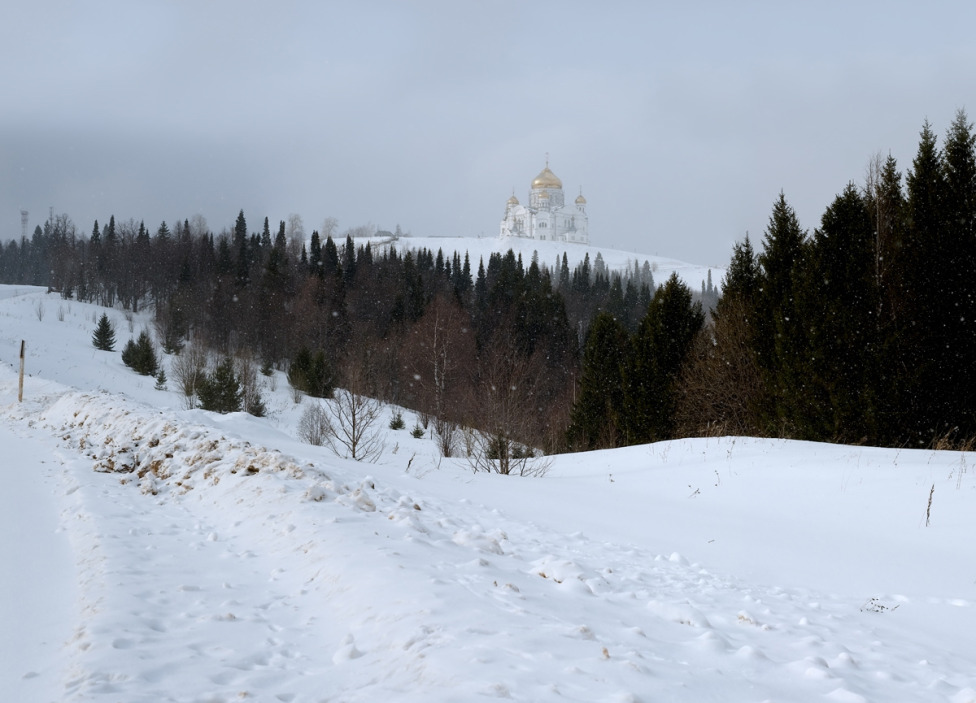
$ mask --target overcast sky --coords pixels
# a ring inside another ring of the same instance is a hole
[[[592,244],[722,266],[747,230],[758,245],[778,193],[783,190],[806,228],[815,228],[824,209],[849,180],[861,184],[871,154],[890,152],[908,170],[926,118],[941,138],[959,107],[976,113],[976,3],[966,2],[543,2],[271,2],[45,0],[7,3],[0,29],[0,238],[20,236],[20,209],[29,210],[31,231],[54,207],[87,234],[95,219],[144,220],[149,228],[202,214],[218,234],[243,209],[253,232],[298,212],[309,232],[332,216],[341,230],[363,224],[425,236],[496,236],[507,198],[514,192],[524,203],[531,182],[548,160],[572,200],[581,188],[587,199]]]

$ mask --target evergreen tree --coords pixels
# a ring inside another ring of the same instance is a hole
[[[354,244],[350,234],[347,236],[343,251],[343,256],[342,271],[344,284],[348,286],[351,285],[356,274],[356,254]]]
[[[114,327],[110,321],[106,313],[103,313],[98,322],[92,338],[93,344],[97,349],[105,351],[114,351],[114,345],[116,340]]]
[[[569,290],[571,280],[567,254],[564,252],[560,263],[559,272],[558,286],[561,291],[565,292]]]
[[[140,374],[154,376],[159,368],[158,361],[153,343],[147,331],[143,330],[136,340],[129,339],[122,352],[122,360],[124,364]]]
[[[599,313],[590,326],[585,346],[578,393],[572,409],[568,438],[571,448],[582,450],[620,446],[624,440],[623,400],[623,369],[628,353],[629,336],[620,322],[609,313]]]
[[[876,321],[879,345],[876,366],[877,397],[876,419],[879,443],[904,443],[915,420],[907,414],[913,403],[907,394],[912,383],[911,361],[908,348],[901,343],[912,336],[911,324],[912,308],[915,302],[908,286],[915,273],[915,253],[908,248],[905,198],[902,189],[902,174],[898,171],[896,159],[889,155],[875,176],[870,170],[866,191],[866,201],[875,237],[873,270],[878,294]]]
[[[795,385],[804,379],[794,377],[789,361],[804,355],[804,330],[796,312],[794,284],[805,253],[805,232],[801,229],[794,210],[781,192],[774,206],[764,238],[764,249],[758,260],[760,265],[760,284],[756,307],[755,336],[756,353],[770,402],[766,405],[767,419],[772,429],[780,430],[782,416],[789,412],[784,406],[793,393]]]
[[[946,313],[956,301],[946,300],[943,275],[943,268],[954,253],[947,248],[944,236],[944,195],[946,190],[945,177],[935,134],[926,120],[921,131],[918,150],[906,178],[907,194],[906,204],[905,261],[900,273],[904,288],[902,312],[905,325],[901,325],[898,346],[905,373],[903,399],[906,404],[903,415],[912,442],[927,444],[938,434],[946,431],[945,414],[940,410],[944,399],[954,394],[954,390],[943,383],[948,371],[944,366],[945,359]]]
[[[250,277],[250,256],[246,220],[244,216],[243,210],[241,210],[236,220],[234,232],[234,247],[237,256],[236,267],[236,282],[238,287],[243,288],[248,285]]]
[[[336,246],[331,236],[328,236],[322,248],[322,261],[323,271],[326,276],[338,276],[340,269],[338,251]]]
[[[695,336],[705,323],[700,303],[693,302],[691,291],[674,273],[656,293],[632,341],[630,357],[624,369],[624,390],[625,428],[628,443],[635,444],[671,438],[674,434],[676,398],[675,386],[678,374]]]
[[[242,391],[239,379],[235,372],[233,360],[227,356],[216,367],[201,383],[197,391],[201,409],[222,413],[239,412],[242,406]]]
[[[262,257],[266,257],[272,248],[272,242],[269,221],[268,217],[265,217],[260,242],[260,248]]]
[[[743,242],[734,244],[731,260],[722,283],[722,295],[716,307],[716,316],[721,315],[723,307],[722,301],[728,299],[736,299],[749,309],[755,305],[760,286],[760,271],[758,262],[747,233]]]
[[[285,221],[280,221],[278,231],[275,237],[274,248],[279,251],[283,258],[287,248],[286,229],[286,225]]]
[[[158,374],[156,375],[156,379],[155,390],[166,390],[167,378],[164,368],[160,367]]]
[[[234,248],[239,250],[247,240],[247,225],[243,210],[241,209],[235,221],[233,244],[234,242]]]
[[[958,391],[976,387],[976,259],[976,148],[976,136],[964,110],[959,110],[948,131],[943,151],[943,167],[945,190],[943,204],[942,260],[938,263],[943,289],[943,304],[938,313],[936,333],[945,345],[940,377],[935,378],[942,401],[937,408],[941,427],[957,427],[963,438],[976,435],[976,399],[972,393]]]
[[[795,310],[804,331],[805,352],[779,359],[781,377],[789,379],[790,395],[782,400],[787,421],[798,437],[817,440],[876,441],[878,430],[876,417],[878,389],[877,379],[879,343],[876,317],[878,294],[874,255],[875,234],[866,202],[853,184],[849,184],[827,209],[810,244],[804,267],[798,278]]]
[[[328,398],[332,397],[335,387],[335,372],[328,360],[323,350],[319,350],[313,355],[309,349],[303,346],[298,351],[288,367],[287,379],[292,387],[313,397]]]
[[[589,292],[591,284],[591,270],[588,251],[584,256],[584,260],[576,268],[573,275],[572,286],[573,291],[578,293],[585,294]]]
[[[323,276],[325,271],[322,267],[322,251],[319,233],[314,230],[311,236],[308,260],[309,269],[314,275]]]

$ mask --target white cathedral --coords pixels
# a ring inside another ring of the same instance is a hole
[[[528,205],[521,205],[513,193],[506,203],[505,216],[501,223],[500,237],[518,237],[542,240],[589,244],[588,221],[586,210],[586,200],[581,193],[575,200],[575,207],[566,207],[562,182],[550,169],[547,158],[546,166],[531,183]]]

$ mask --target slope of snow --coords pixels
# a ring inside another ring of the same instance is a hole
[[[976,490],[974,454],[865,448],[743,438],[686,440],[555,458],[546,478],[524,479],[472,473],[465,460],[439,458],[432,442],[385,428],[385,452],[374,465],[348,461],[294,439],[302,406],[294,404],[281,374],[265,381],[272,418],[183,410],[180,397],[125,369],[117,353],[97,352],[89,342],[100,308],[50,297],[37,289],[0,287],[0,467],[3,483],[1,684],[5,699],[40,701],[466,701],[487,698],[535,701],[976,701],[976,563],[972,561]],[[28,349],[24,402],[17,403],[17,356],[22,338]],[[120,348],[129,334],[124,314],[112,310]],[[134,333],[147,321],[136,315]]]

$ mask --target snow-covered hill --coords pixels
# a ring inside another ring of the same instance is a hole
[[[635,263],[642,267],[646,261],[649,265],[657,285],[663,284],[672,273],[676,273],[695,292],[700,291],[703,283],[707,282],[710,274],[713,285],[717,288],[725,275],[725,268],[698,265],[658,256],[571,243],[534,240],[514,237],[453,238],[401,237],[393,244],[401,251],[426,248],[436,253],[440,248],[447,257],[456,250],[463,260],[464,253],[469,254],[473,275],[477,270],[479,259],[486,263],[493,252],[505,253],[510,249],[521,256],[526,267],[536,254],[540,264],[556,272],[565,252],[571,272],[588,254],[592,266],[599,254],[610,271],[634,270]],[[369,240],[372,247],[390,246],[391,238],[376,237]]]
[[[295,405],[281,375],[265,380],[269,419],[183,410],[180,397],[125,369],[117,353],[95,351],[90,340],[100,308],[59,299],[38,289],[0,287],[0,623],[0,689],[9,701],[467,701],[494,698],[522,701],[976,701],[976,571],[971,540],[976,528],[976,456],[965,453],[877,449],[743,438],[684,440],[618,450],[555,457],[547,477],[528,479],[472,473],[465,459],[439,459],[433,443],[404,431],[385,430],[385,452],[374,465],[353,462],[295,440],[302,405]],[[27,340],[25,401],[16,402],[19,340]],[[121,347],[130,331],[122,311],[111,311]],[[131,328],[136,334],[147,321],[136,315]]]

